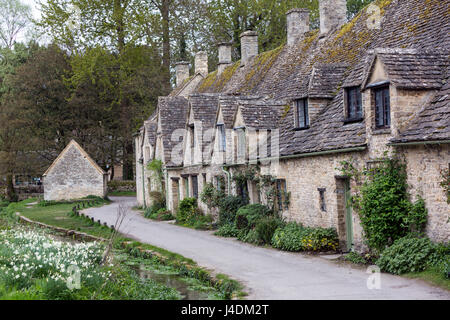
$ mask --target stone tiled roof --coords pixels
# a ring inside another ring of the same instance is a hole
[[[144,125],[148,140],[150,144],[150,145],[155,146],[156,141],[157,129],[157,122],[153,121],[146,121]]]
[[[193,113],[194,121],[199,122],[202,124],[201,133],[202,145],[203,149],[202,151],[204,155],[210,155],[210,151],[205,149],[210,147],[212,141],[214,137],[214,131],[218,106],[219,96],[216,94],[196,94],[189,96],[189,104]]]
[[[445,77],[444,71],[449,64],[449,52],[445,53],[441,53],[434,50],[422,50],[384,49],[375,50],[376,57],[380,59],[384,66],[388,75],[390,82],[398,88],[405,89],[438,89],[442,87],[444,77]]]
[[[424,108],[412,122],[407,130],[400,134],[398,138],[393,140],[394,143],[402,143],[428,141],[435,141],[450,140],[450,82],[447,77],[447,83],[442,88],[431,103]]]
[[[254,101],[249,100],[245,101],[240,101],[240,110],[244,121],[247,128],[251,128],[255,130],[269,130],[278,128],[279,124],[279,120],[282,113],[285,108],[285,105],[271,101],[264,101],[258,100]]]
[[[415,50],[413,54],[380,53],[380,56],[395,84],[401,87],[420,89],[438,89],[444,76],[442,69],[448,61],[448,54],[450,50],[450,0],[378,0],[373,3],[380,5],[382,22],[380,29],[369,28],[369,15],[364,9],[353,21],[321,38],[317,31],[310,32],[297,46],[286,46],[259,55],[242,68],[229,67],[222,75],[211,74],[198,87],[199,92],[213,92],[226,94],[267,96],[272,99],[287,103],[297,98],[321,94],[330,99],[330,103],[326,105],[313,122],[309,130],[293,131],[293,111],[289,110],[281,120],[280,130],[282,154],[286,155],[357,147],[366,144],[366,133],[364,123],[345,124],[343,112],[343,86],[362,84],[373,62],[375,50],[381,48],[400,48],[404,51]],[[320,70],[334,69],[326,66],[340,65],[335,78]],[[324,91],[320,93],[322,83]]]
[[[171,158],[173,148],[178,144],[182,142],[181,137],[179,141],[172,141],[172,135],[176,130],[185,129],[188,110],[188,100],[183,97],[160,97],[158,103],[160,122],[161,120],[161,132],[163,144],[165,161],[168,167],[175,167],[183,164],[178,161],[172,161],[172,156]]]
[[[344,64],[324,64],[313,67],[312,73],[310,77],[310,81],[308,91],[308,97],[313,98],[333,98],[336,94],[338,86],[342,83],[345,73],[349,67]]]

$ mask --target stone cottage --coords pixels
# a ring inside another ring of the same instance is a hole
[[[72,140],[43,175],[44,183],[44,199],[48,201],[52,200],[56,201],[78,199],[90,196],[106,197],[107,192],[107,184],[108,174],[101,169],[95,162],[83,149],[76,141]]]
[[[428,235],[434,241],[450,241],[450,210],[445,189],[441,186],[442,174],[450,167],[450,100],[449,96],[450,0],[378,0],[363,10],[351,21],[347,22],[346,0],[320,0],[320,30],[310,30],[308,9],[292,9],[287,14],[287,44],[270,52],[258,53],[258,33],[246,32],[241,35],[242,60],[232,63],[230,44],[219,44],[219,69],[207,75],[195,71],[196,77],[187,78],[186,64],[177,64],[177,88],[167,97],[160,98],[158,108],[136,135],[137,182],[139,203],[151,204],[148,194],[151,179],[145,165],[154,158],[163,160],[167,208],[175,212],[180,200],[186,197],[198,197],[206,183],[212,183],[232,194],[245,194],[253,204],[264,200],[259,189],[249,181],[246,186],[236,186],[232,178],[250,165],[256,165],[261,172],[275,177],[279,210],[286,219],[300,222],[307,226],[333,227],[337,230],[343,249],[362,250],[363,235],[358,216],[347,204],[355,184],[338,169],[342,161],[353,161],[359,169],[375,165],[386,154],[401,153],[406,159],[410,192],[414,198],[422,196],[429,212]],[[200,53],[195,68],[205,70],[204,54]],[[282,198],[290,194],[289,202]],[[206,211],[206,205],[200,202],[200,206]]]

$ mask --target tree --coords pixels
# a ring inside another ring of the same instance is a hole
[[[357,12],[358,13],[365,7],[369,4],[373,2],[375,0],[347,0],[347,4],[348,16],[349,20],[356,16]]]
[[[0,40],[2,45],[7,48],[12,49],[17,37],[29,24],[31,20],[31,10],[29,6],[21,3],[20,0],[0,0]]]
[[[149,70],[146,67],[147,62],[134,53],[142,49],[147,37],[147,47],[154,45],[148,38],[144,27],[148,22],[156,19],[157,14],[153,12],[146,1],[136,0],[50,0],[41,5],[43,19],[38,25],[48,32],[56,42],[70,51],[77,65],[86,67],[93,66],[99,67],[98,61],[105,61],[108,68],[95,75],[97,83],[105,85],[108,90],[108,96],[101,95],[108,100],[100,100],[100,105],[107,101],[110,109],[115,111],[115,116],[119,121],[116,127],[116,131],[110,136],[121,143],[121,149],[116,151],[124,170],[123,174],[125,179],[133,179],[134,157],[132,133],[137,129],[135,124],[144,120],[142,114],[138,118],[134,118],[142,107],[141,103],[136,103],[136,97],[130,94],[130,84],[144,84],[140,82],[135,82],[141,69]],[[155,70],[161,75],[156,77],[163,85],[164,91],[159,90],[161,86],[157,85],[153,88],[147,86],[148,94],[153,96],[153,103],[158,95],[164,95],[168,93],[170,88],[167,84],[171,77],[167,75],[167,64],[170,64],[170,57],[164,48],[163,59],[163,71],[158,64],[160,60],[157,55],[151,55],[151,64],[156,66]],[[73,68],[72,89],[78,90],[82,84],[78,80],[86,78],[86,68]],[[66,23],[73,14],[79,22],[75,25]],[[164,0],[161,10],[165,12],[165,3],[170,1]],[[140,87],[133,92],[144,90]]]
[[[36,49],[36,45],[27,46],[20,44],[15,44],[14,49],[6,48],[0,50],[0,175],[5,176],[7,184],[7,199],[10,201],[16,201],[17,199],[14,188],[14,174],[22,170],[26,167],[25,161],[27,158],[23,156],[25,151],[30,147],[30,137],[28,129],[29,128],[24,111],[17,107],[13,98],[15,95],[12,79],[18,68],[26,62],[31,54]]]
[[[286,13],[289,9],[296,8],[306,8],[310,9],[311,19],[311,23],[314,27],[318,25],[318,0],[291,0],[287,1],[265,0],[252,0],[248,1],[240,0],[212,0],[209,5],[208,15],[210,28],[214,37],[217,42],[226,41],[232,41],[235,49],[234,54],[236,58],[240,58],[240,34],[247,30],[259,31],[259,43],[262,50],[265,51],[273,49],[283,44],[286,40]]]

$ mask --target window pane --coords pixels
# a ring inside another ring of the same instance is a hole
[[[390,101],[389,92],[389,88],[387,88],[383,90],[384,96],[384,114],[385,124],[386,126],[390,126]]]
[[[304,127],[310,126],[309,125],[309,120],[308,107],[308,103],[306,99],[304,101],[303,99],[304,106],[304,110],[305,120]]]
[[[375,97],[376,117],[376,125],[377,127],[381,127],[384,126],[384,119],[383,100],[383,91],[381,90],[376,90],[375,93]]]
[[[297,109],[298,127],[300,128],[304,126],[305,119],[304,110],[304,105],[303,100],[298,100],[297,103]]]

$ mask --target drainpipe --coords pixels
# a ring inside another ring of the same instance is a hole
[[[142,184],[143,192],[142,190],[143,196],[143,205],[144,209],[147,209],[146,203],[145,190],[145,178],[144,159],[142,158],[140,158],[139,163],[141,164],[142,170]]]
[[[231,173],[224,168],[226,167],[222,167],[222,171],[226,174],[227,178],[227,181],[228,195],[231,195]]]
[[[169,204],[169,189],[168,177],[168,175],[169,177],[167,168],[164,168],[163,170],[165,177],[165,192],[166,204],[166,208],[168,208]]]

